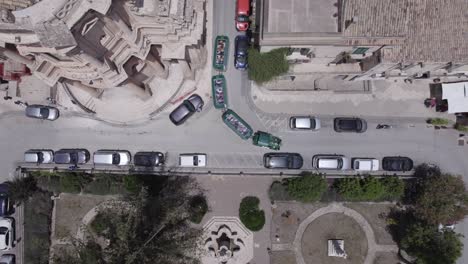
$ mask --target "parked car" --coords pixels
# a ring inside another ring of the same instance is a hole
[[[250,0],[237,0],[236,7],[236,29],[239,31],[246,31],[249,27],[249,18],[251,10]]]
[[[352,161],[352,169],[358,171],[378,171],[379,169],[379,160],[374,158],[353,158]]]
[[[366,131],[367,129],[367,124],[365,120],[358,118],[339,117],[334,119],[334,130],[337,132],[353,132],[362,133]]]
[[[388,157],[384,157],[382,161],[382,166],[383,170],[388,171],[409,171],[413,169],[413,162],[410,158],[406,157],[396,156],[392,156]]]
[[[11,213],[10,204],[9,193],[8,195],[9,188],[9,184],[7,183],[4,183],[0,184],[0,216],[6,216],[10,214]]]
[[[13,254],[3,254],[0,258],[0,264],[13,264],[17,263],[15,261],[15,255]]]
[[[41,105],[30,105],[26,107],[26,109],[25,113],[27,117],[40,119],[54,121],[52,120],[56,120],[59,116],[59,111],[57,108],[49,106]]]
[[[172,111],[169,117],[172,122],[177,126],[182,124],[191,116],[196,112],[200,112],[202,109],[204,105],[204,103],[202,99],[199,95],[195,94],[192,94],[188,99],[184,100],[182,104]]]
[[[265,168],[269,168],[288,169],[298,169],[302,168],[303,164],[303,160],[302,156],[298,153],[266,153],[265,155],[264,153],[263,161]]]
[[[0,250],[9,250],[13,247],[14,235],[13,221],[15,221],[11,218],[0,218]]]
[[[93,153],[93,160],[94,164],[99,165],[129,165],[131,160],[131,155],[129,151],[125,150],[99,150]]]
[[[160,152],[137,152],[134,156],[134,165],[136,166],[151,167],[156,167],[162,165],[164,162],[164,154]]]
[[[247,56],[248,56],[249,41],[249,37],[248,37],[244,35],[240,35],[235,38],[235,41],[234,63],[235,68],[241,70],[246,70],[248,66]]]
[[[319,119],[315,117],[307,116],[292,116],[289,121],[289,125],[292,130],[317,130],[321,128],[321,123]]]
[[[438,226],[439,233],[440,232],[446,231],[448,230],[452,230],[452,232],[455,228],[455,223],[453,222],[449,222],[451,223],[441,224],[441,222]]]
[[[205,167],[207,162],[207,155],[205,154],[180,154],[179,157],[179,165],[182,167]]]
[[[331,155],[327,155],[319,154],[321,155],[317,155],[313,156],[312,163],[313,168],[317,169],[332,170],[346,170],[350,169],[350,160],[342,155],[337,155],[335,154]]]
[[[88,150],[84,149],[62,149],[57,151],[56,150],[54,157],[55,163],[60,164],[84,164],[88,162],[90,158],[90,154]]]
[[[54,160],[54,153],[52,150],[38,149],[32,149],[27,151],[26,151],[24,155],[24,161],[27,162],[35,163],[39,164],[46,163],[52,163]]]

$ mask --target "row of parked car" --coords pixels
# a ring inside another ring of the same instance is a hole
[[[338,117],[334,119],[333,124],[334,130],[337,132],[351,132],[362,133],[367,130],[367,122],[361,118],[353,117]],[[321,121],[317,117],[309,116],[294,116],[289,119],[289,125],[290,129],[295,130],[319,130],[321,127]]]
[[[29,163],[44,164],[51,164],[49,163],[76,165],[89,163],[91,156],[89,151],[85,149],[61,149],[57,151],[42,149],[32,149],[25,152],[24,157],[24,161]],[[116,165],[120,166],[125,165],[131,165],[132,157],[130,152],[126,150],[99,150],[93,153],[93,163],[96,165]],[[157,167],[163,165],[165,161],[164,153],[152,151],[142,151],[136,153],[133,157],[133,166],[150,167]],[[179,155],[179,165],[183,167],[201,167],[206,166],[206,154],[196,154],[188,153]]]
[[[9,189],[9,183],[2,183],[0,186],[0,251],[10,250],[14,247],[15,235],[15,222],[11,215],[13,212],[10,201],[8,193]],[[0,258],[0,264],[15,264],[15,254],[3,254]]]
[[[319,170],[345,170],[366,171],[377,171],[381,170],[390,171],[409,171],[413,169],[413,162],[409,157],[394,156],[390,156],[382,158],[382,168],[380,168],[380,161],[375,158],[348,158],[343,155],[331,154],[333,155],[325,155],[321,154],[313,156],[312,161],[312,167]],[[303,165],[303,157],[298,153],[281,153],[277,152],[275,153],[266,153],[263,158],[263,163],[265,168],[278,169],[301,169]]]

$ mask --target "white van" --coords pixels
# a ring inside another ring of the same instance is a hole
[[[125,150],[99,150],[95,152],[93,156],[93,160],[94,164],[103,165],[129,165],[131,160],[131,155],[129,151]]]
[[[180,154],[179,157],[179,166],[184,167],[205,167],[206,165],[207,159],[207,155],[205,154]]]

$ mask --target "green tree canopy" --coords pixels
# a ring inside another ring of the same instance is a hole
[[[249,78],[259,84],[273,80],[276,77],[287,72],[289,68],[289,65],[286,59],[286,55],[288,51],[288,48],[284,48],[274,49],[268,52],[262,53],[254,48],[249,48],[248,63],[248,72]]]
[[[434,264],[438,263],[449,264],[455,263],[457,259],[462,255],[463,244],[461,241],[461,235],[457,234],[451,230],[439,231],[433,225],[421,224],[417,223],[409,227],[401,243],[401,247],[407,251],[408,253],[417,258],[417,264]]]
[[[463,219],[468,213],[468,196],[463,179],[459,176],[452,176],[454,175],[439,173],[441,174],[433,174],[422,177],[415,188],[414,199],[414,208],[416,216],[428,222],[428,223],[436,225],[440,223],[444,224],[451,222],[457,222]]]
[[[254,231],[258,231],[262,229],[265,223],[265,216],[264,211],[259,209],[260,200],[256,197],[252,196],[248,196],[243,198],[240,204],[239,211],[239,217],[241,221],[249,230]]]
[[[379,179],[371,176],[363,178],[355,177],[351,177],[340,179],[335,182],[335,187],[340,195],[346,200],[351,201],[371,201],[394,200],[398,200],[403,196],[405,187],[404,182],[397,177],[393,177],[391,176]]]
[[[294,178],[290,178],[286,180],[287,186],[287,191],[289,195],[294,199],[303,202],[312,202],[317,201],[321,198],[323,194],[327,189],[327,182],[321,174],[315,174],[306,172],[308,173],[302,173],[300,177]]]

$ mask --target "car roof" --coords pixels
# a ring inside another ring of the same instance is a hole
[[[176,122],[181,122],[185,117],[191,113],[191,112],[187,105],[183,104],[181,104],[170,114],[170,118]]]
[[[310,117],[307,117],[299,116],[297,117],[293,117],[294,119],[296,129],[297,128],[311,128],[313,123]]]

